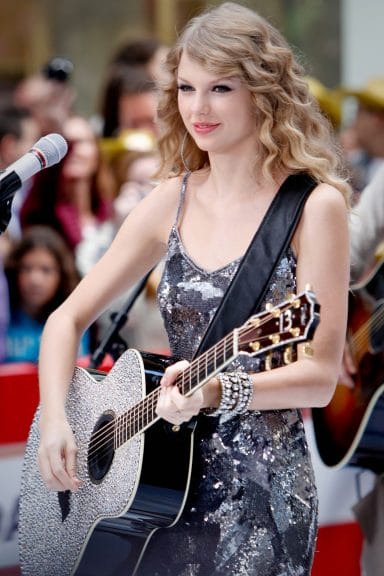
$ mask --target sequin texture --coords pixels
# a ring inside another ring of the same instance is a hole
[[[317,496],[312,466],[300,410],[274,410],[270,411],[251,411],[233,418],[200,416],[195,437],[195,449],[192,481],[186,506],[180,519],[174,527],[157,532],[150,541],[139,572],[140,576],[291,576],[310,576],[317,529]],[[168,252],[163,275],[158,290],[158,296],[173,355],[191,359],[225,291],[237,269],[239,260],[213,272],[204,271],[190,259],[183,246],[175,223],[170,234]],[[296,290],[295,278],[296,264],[293,254],[289,248],[278,265],[271,282],[265,301],[277,303]],[[264,362],[262,357],[235,360],[234,365],[255,372],[263,370]],[[274,366],[282,363],[282,353],[274,352]]]

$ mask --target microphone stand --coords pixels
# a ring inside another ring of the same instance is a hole
[[[119,333],[120,329],[124,326],[127,321],[129,313],[133,305],[145,286],[149,277],[153,270],[152,268],[139,282],[134,289],[123,308],[117,313],[116,312],[111,315],[111,325],[90,358],[89,368],[96,369],[101,363],[108,351],[116,362],[122,353],[128,348],[126,343],[121,337]]]

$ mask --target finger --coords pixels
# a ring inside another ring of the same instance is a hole
[[[50,464],[49,458],[47,457],[39,449],[38,456],[38,461],[40,473],[44,483],[47,488],[53,490],[61,491],[67,489],[59,482],[58,482],[53,473]]]
[[[156,414],[165,420],[173,424],[180,424],[184,421],[184,417],[173,401],[171,392],[174,387],[170,387],[168,388],[164,388],[161,390],[156,408]]]
[[[165,387],[173,385],[178,376],[185,370],[187,369],[190,364],[187,360],[183,360],[178,362],[177,362],[171,366],[166,369],[160,383],[161,387]]]
[[[51,466],[52,472],[56,482],[62,486],[66,490],[73,490],[74,488],[73,483],[71,478],[68,474],[66,468],[66,463],[64,454],[56,453],[51,456]]]
[[[52,490],[63,491],[71,489],[69,478],[65,482],[65,474],[60,473],[60,467],[63,468],[60,456],[58,459],[55,455],[51,455],[47,452],[39,451],[39,466],[44,483],[46,487]]]
[[[71,445],[67,448],[65,461],[66,463],[66,469],[68,476],[72,482],[72,490],[76,491],[80,488],[82,484],[81,480],[77,477],[77,453],[78,451],[76,445]]]
[[[198,414],[203,405],[203,396],[201,390],[199,390],[187,397],[183,395],[180,391],[177,386],[174,386],[169,389],[170,391],[169,396],[171,400],[178,410],[185,414],[189,419],[194,415]]]

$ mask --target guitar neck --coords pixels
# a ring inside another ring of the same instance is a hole
[[[319,306],[315,299],[314,294],[308,289],[298,296],[293,295],[278,306],[267,306],[265,311],[251,317],[241,326],[235,329],[207,351],[193,360],[189,366],[179,374],[175,382],[183,396],[189,396],[219,372],[240,354],[245,354],[252,356],[271,351],[276,348],[285,347],[288,352],[293,345],[311,338],[319,321]],[[158,387],[125,413],[116,417],[115,424],[114,443],[116,449],[131,438],[145,430],[160,418],[156,415],[156,408],[161,388]],[[284,360],[288,364],[291,360],[292,354],[284,354]]]
[[[217,374],[237,356],[237,330],[234,331],[222,339],[214,346],[191,362],[189,366],[179,374],[175,383],[179,388],[180,392],[185,396],[189,396]],[[156,408],[161,388],[157,388],[122,415],[118,416],[116,420],[114,444],[116,449],[136,435],[143,432],[158,420],[159,416],[156,413]]]

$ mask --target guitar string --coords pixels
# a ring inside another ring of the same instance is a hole
[[[133,407],[126,413],[120,416],[115,420],[111,421],[110,425],[107,425],[100,430],[102,440],[107,449],[111,440],[117,437],[124,438],[124,442],[130,438],[126,438],[127,424],[137,423],[137,416],[143,417],[145,411],[146,413],[147,419],[150,409],[151,411],[152,418],[154,418],[154,409],[157,404],[157,400],[159,395],[159,389],[156,389],[142,401],[140,403]],[[141,410],[144,400],[148,400],[146,410],[147,411]],[[199,367],[199,363],[196,363],[196,367],[195,374],[200,372]],[[94,444],[93,447],[93,453],[101,447]],[[183,385],[183,374],[182,372],[179,384]],[[272,317],[268,316],[263,323],[270,321]],[[222,344],[226,344],[227,337],[223,339]],[[190,377],[194,373],[193,368],[190,372]],[[100,456],[100,452],[97,452],[96,457]],[[247,330],[249,331],[253,331],[253,327]],[[247,328],[242,331],[246,334]],[[132,420],[130,417],[136,417]],[[214,348],[211,353],[215,352]],[[109,427],[111,430],[107,431]],[[109,432],[109,438],[107,435]],[[122,433],[125,433],[123,437]]]
[[[114,422],[115,426],[115,430],[110,430],[109,434],[104,435],[96,451],[94,446],[92,446],[93,449],[89,451],[89,461],[93,462],[107,453],[110,447],[110,443],[116,436],[124,441],[119,444],[122,445],[127,440],[135,435],[139,430],[135,430],[135,425],[140,418],[142,420],[144,412],[148,419],[149,413],[154,419],[154,410],[157,404],[158,398],[160,393],[160,389],[155,389],[151,395],[146,410],[140,411],[139,406],[134,407],[126,414],[119,418],[118,423]],[[127,431],[127,424],[134,427],[134,433],[127,437],[126,433]]]
[[[88,452],[92,460],[93,453],[97,452],[96,457],[98,457],[101,447],[106,446],[110,441],[126,432],[128,425],[136,424],[139,419],[146,415],[148,418],[149,412],[154,417],[153,413],[156,406],[160,392],[160,388],[156,388],[137,404],[133,406],[125,413],[121,415],[100,429],[96,434],[91,436],[91,440],[98,436],[99,444],[92,443],[92,449]],[[190,367],[188,376],[184,371],[177,378],[174,384],[179,386],[180,390],[184,390],[185,385],[184,381],[186,378],[190,381],[201,373],[201,365],[199,371],[199,364],[203,363],[196,360]],[[212,349],[198,359],[207,358],[204,364],[208,366],[209,360],[209,356],[217,356],[219,352],[220,347],[223,351],[230,344],[233,351],[233,337],[231,333],[231,341],[228,342],[229,336],[223,339],[217,346],[216,351]]]
[[[127,429],[137,422],[138,417],[143,418],[144,414],[148,417],[150,411],[153,419],[154,417],[154,408],[156,407],[160,391],[159,389],[155,389],[136,405],[132,407],[124,414],[119,416],[103,427],[91,437],[92,443],[92,450],[90,450],[88,455],[92,460],[94,453],[96,458],[100,456],[100,448],[104,445],[108,451],[109,443],[115,438],[128,440],[127,433]],[[190,367],[189,373],[187,377],[190,380],[197,375],[200,375],[200,364],[204,363],[207,368],[211,356],[217,356],[218,349],[224,349],[228,344],[227,339],[231,338],[230,344],[233,350],[233,332],[223,339],[212,349],[195,361]],[[239,340],[244,344],[248,341],[245,339],[248,333],[255,331],[253,327],[249,328],[239,329]],[[182,392],[184,389],[184,376],[187,374],[183,371],[178,377],[174,383],[180,387]],[[264,319],[260,319],[259,326],[274,319],[271,314]],[[259,340],[254,338],[248,342],[255,342]],[[95,439],[99,439],[99,444],[95,443]],[[205,362],[200,362],[202,358]],[[265,336],[260,337],[265,339]]]
[[[360,351],[363,350],[363,345],[367,338],[370,332],[369,327],[374,328],[381,328],[384,323],[384,309],[379,309],[373,313],[371,317],[359,328],[351,339],[354,346],[354,350]]]
[[[127,423],[133,423],[132,418],[139,415],[140,417],[140,413],[135,414],[134,410],[131,414],[131,419],[120,421],[117,427],[117,433],[114,432],[108,436],[106,435],[102,440],[98,447],[93,446],[93,449],[89,453],[88,457],[90,463],[96,460],[101,458],[109,452],[111,447],[110,442],[115,441],[115,437],[118,435],[120,442],[118,445],[114,444],[113,449],[117,449],[127,441],[135,436],[139,431],[138,429],[134,429],[134,434],[127,434]],[[157,402],[156,399],[156,403],[150,407],[152,411],[152,417],[155,418],[153,410]],[[153,420],[148,420],[147,424],[153,423]],[[148,416],[149,409],[147,412],[147,418]]]
[[[92,446],[93,452],[97,451],[102,445],[95,443],[94,440],[97,439],[102,442],[109,442],[122,431],[126,428],[122,422],[123,419],[127,422],[134,423],[146,413],[153,409],[157,404],[160,389],[156,388],[143,399],[133,406],[127,412],[108,423],[97,432],[91,436]],[[187,370],[190,380],[199,373],[198,365],[202,363],[200,359],[216,354],[214,349],[209,351],[191,364]],[[219,342],[215,348],[217,350],[216,355],[228,345],[228,341],[231,336],[231,344],[233,344],[233,335],[231,334]],[[179,386],[183,384],[183,376],[186,372],[182,372],[176,379],[175,384]],[[90,450],[88,455],[92,455],[92,450]]]
[[[132,418],[128,418],[131,416],[139,416],[142,418],[145,413],[147,417],[150,409],[152,412],[152,418],[154,417],[153,412],[155,406],[156,406],[159,393],[159,389],[156,389],[149,395],[126,413],[119,416],[108,424],[100,429],[95,435],[99,434],[104,441],[107,437],[107,445],[114,437],[118,437],[123,432],[127,432],[127,424],[132,422]],[[233,333],[224,338],[213,350],[202,356],[199,359],[209,357],[209,353],[215,353],[215,348],[227,345],[227,341],[230,336],[232,340],[231,345],[233,342]],[[195,370],[193,364],[190,371],[190,379],[192,375],[200,374],[200,362],[196,361]],[[181,373],[176,381],[177,382],[178,379],[183,391],[184,381],[183,383],[185,373]],[[259,325],[264,324],[274,318],[273,317],[270,313],[264,320],[259,322]],[[239,330],[239,336],[243,337],[242,333],[246,334],[254,330],[254,328],[247,329]],[[94,450],[100,447],[94,444],[93,445]],[[287,303],[285,307],[289,307],[290,303]],[[142,409],[143,406],[146,407],[146,411]],[[110,432],[109,437],[105,436]],[[205,365],[207,365],[207,361],[205,361]],[[132,423],[136,423],[134,419]],[[125,440],[130,439],[124,437]]]

